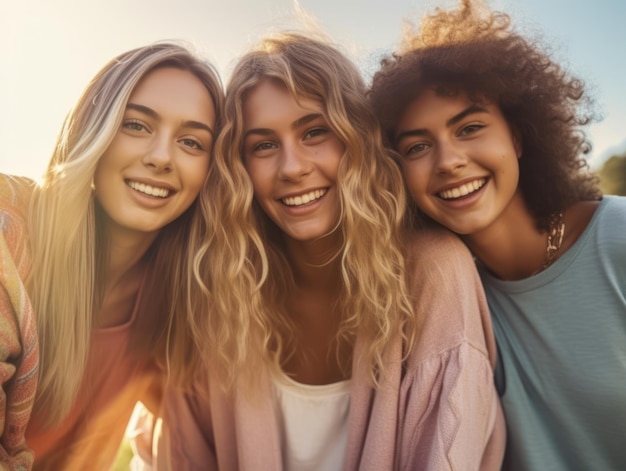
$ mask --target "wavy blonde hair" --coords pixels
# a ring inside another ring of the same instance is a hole
[[[292,272],[281,245],[279,232],[254,200],[253,188],[243,162],[243,109],[247,95],[262,81],[269,78],[283,84],[294,97],[312,99],[320,104],[327,122],[346,147],[338,173],[341,214],[338,228],[344,241],[337,255],[341,266],[342,290],[340,309],[343,314],[337,338],[349,339],[358,333],[366,336],[369,345],[366,356],[373,381],[384,371],[383,353],[391,338],[410,323],[413,318],[405,284],[401,226],[406,202],[400,172],[382,145],[379,126],[366,98],[366,88],[355,65],[325,39],[297,33],[280,33],[265,39],[236,64],[227,89],[223,130],[216,143],[214,163],[209,171],[208,182],[200,198],[206,220],[222,222],[209,235],[195,262],[196,275],[205,285],[209,315],[202,318],[200,327],[211,362],[211,368],[217,369],[227,388],[238,378],[254,379],[263,364],[280,369],[280,362],[295,350],[293,325],[285,306],[287,295],[294,287]]]
[[[198,57],[183,44],[161,42],[129,51],[111,60],[91,81],[65,120],[42,184],[35,191],[30,208],[29,223],[34,265],[27,284],[37,320],[40,349],[40,374],[35,409],[51,425],[61,420],[69,411],[81,382],[89,350],[94,314],[101,302],[104,288],[101,284],[103,266],[108,256],[108,247],[98,232],[101,216],[93,196],[92,181],[98,161],[110,144],[119,129],[130,94],[141,79],[156,68],[171,67],[189,71],[201,80],[212,97],[218,121],[223,107],[223,89],[218,75],[212,66]],[[191,367],[182,337],[188,335],[182,324],[193,304],[194,286],[191,271],[193,247],[199,246],[207,229],[196,201],[183,215],[163,229],[149,250],[152,265],[150,269],[146,288],[151,294],[142,309],[152,308],[150,321],[138,342],[148,351],[155,348],[158,342],[166,342],[173,371],[181,377]]]

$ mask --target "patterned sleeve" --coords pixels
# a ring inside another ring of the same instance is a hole
[[[24,285],[24,280],[30,269],[30,255],[28,249],[28,239],[23,214],[18,211],[20,195],[17,184],[7,177],[0,175],[0,387],[0,470],[23,470],[32,468],[33,455],[26,445],[25,432],[30,416],[36,391],[38,371],[38,344],[35,320],[31,304]]]

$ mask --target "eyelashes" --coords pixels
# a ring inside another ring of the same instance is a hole
[[[140,135],[145,134],[149,135],[152,134],[152,130],[147,123],[135,118],[130,119],[123,120],[121,127],[132,134]],[[187,136],[177,140],[181,145],[195,151],[205,151],[206,147],[199,138],[191,137]]]

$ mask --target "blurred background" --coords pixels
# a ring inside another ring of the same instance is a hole
[[[416,22],[436,5],[451,6],[458,2],[450,0],[169,0],[25,0],[0,2],[0,172],[23,175],[38,179],[43,172],[64,117],[92,76],[110,59],[123,51],[161,39],[184,39],[195,45],[199,52],[215,63],[226,83],[234,60],[262,35],[270,30],[293,26],[293,12],[300,8],[311,14],[319,24],[357,62],[366,80],[377,69],[380,58],[398,45],[406,18]],[[555,58],[584,81],[596,103],[599,120],[587,128],[593,147],[589,160],[590,166],[601,176],[604,192],[624,192],[626,148],[626,94],[625,90],[626,64],[624,59],[626,3],[622,0],[486,0],[489,6],[509,12],[518,28],[534,36],[539,35],[550,48]]]

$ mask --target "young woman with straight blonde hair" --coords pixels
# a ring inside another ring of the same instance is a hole
[[[208,315],[198,327],[204,333],[209,368],[191,391],[167,388],[157,459],[158,469],[231,470],[285,470],[498,469],[503,449],[503,424],[492,380],[493,343],[486,306],[470,253],[448,232],[402,233],[405,201],[399,169],[383,148],[379,128],[365,96],[366,89],[357,68],[327,40],[293,33],[269,37],[237,63],[228,88],[223,131],[217,141],[215,160],[200,199],[207,220],[220,220],[222,224],[210,233],[195,263],[196,275],[206,285]]]
[[[3,382],[5,397],[0,462],[12,470],[20,465],[30,468],[34,452],[34,469],[109,469],[136,401],[150,396],[153,381],[165,367],[176,381],[191,377],[200,359],[193,352],[193,336],[190,326],[195,290],[191,266],[194,248],[200,245],[208,229],[198,209],[197,196],[204,182],[223,104],[222,86],[214,68],[180,44],[158,43],[128,51],[109,62],[93,79],[65,121],[41,186],[21,178],[0,175],[0,267],[2,286],[0,300]]]

